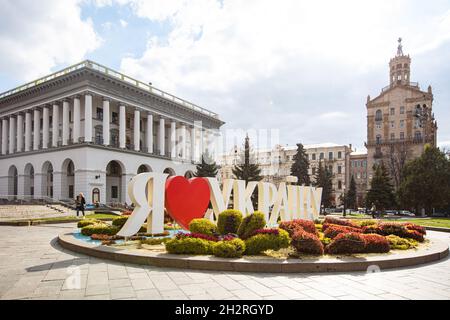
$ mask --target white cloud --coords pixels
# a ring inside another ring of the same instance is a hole
[[[128,26],[128,22],[122,19],[120,19],[119,22],[122,27],[125,28]]]
[[[82,60],[88,52],[92,51],[100,45],[101,40],[94,30],[92,21],[82,19],[78,0],[43,0],[39,1],[17,0],[0,0],[0,6],[2,10],[2,19],[0,19],[0,69],[2,73],[15,75],[17,81],[30,80],[48,73],[57,64],[69,65]]]

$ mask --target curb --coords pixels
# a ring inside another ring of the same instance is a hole
[[[0,226],[19,226],[17,227],[26,226],[46,225],[57,224],[80,222],[80,219],[62,219],[60,220],[54,220],[46,221],[38,220],[34,220],[4,221],[0,221]],[[101,218],[97,220],[106,221],[112,221],[112,219],[108,218]]]
[[[58,236],[58,242],[64,248],[79,253],[100,258],[121,262],[162,267],[205,270],[245,272],[294,273],[337,272],[366,271],[371,266],[375,266],[382,270],[386,269],[413,266],[440,260],[448,256],[449,249],[447,244],[438,240],[432,240],[432,245],[418,252],[414,251],[399,254],[362,257],[344,256],[338,256],[334,259],[319,261],[315,259],[304,260],[292,259],[285,260],[261,259],[256,260],[247,258],[233,259],[218,258],[211,256],[201,256],[177,255],[164,253],[142,252],[122,250],[102,245],[91,244],[75,239],[72,233],[63,233]]]

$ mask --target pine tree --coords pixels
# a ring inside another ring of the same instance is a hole
[[[322,188],[322,205],[326,208],[331,207],[333,201],[333,197],[332,199],[333,193],[332,182],[333,174],[329,170],[325,164],[324,166],[320,160],[318,169],[316,172],[314,186]]]
[[[235,165],[232,171],[235,179],[242,180],[246,181],[247,184],[250,181],[258,181],[262,180],[261,174],[261,170],[258,164],[254,163],[250,157],[250,149],[249,138],[247,134],[245,141],[243,157],[241,157],[241,164]]]
[[[395,200],[394,189],[388,172],[386,168],[383,163],[380,165],[374,165],[374,175],[371,181],[370,185],[370,189],[367,194],[366,199],[366,204],[370,209],[374,203],[377,210],[383,211],[387,209],[391,208],[395,206]]]
[[[218,173],[219,167],[216,163],[210,156],[206,151],[202,156],[202,160],[200,164],[196,165],[196,171],[194,175],[196,177],[216,177]]]
[[[346,203],[346,207],[353,209],[356,209],[356,196],[357,198],[356,189],[356,183],[353,175],[352,175],[349,187],[349,189],[346,195],[345,196]]]
[[[291,175],[297,177],[298,179],[297,185],[310,185],[311,183],[310,178],[308,172],[309,166],[309,162],[307,157],[306,152],[302,144],[300,143],[298,144],[297,145],[297,151],[293,158],[293,163],[291,167]]]

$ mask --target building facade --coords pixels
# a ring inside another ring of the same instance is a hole
[[[352,152],[350,155],[350,180],[352,176],[355,180],[356,188],[356,203],[357,207],[365,207],[365,197],[367,190],[367,152]]]
[[[304,145],[309,162],[309,174],[312,181],[314,181],[315,175],[320,162],[327,167],[333,174],[332,184],[333,182],[334,204],[339,206],[342,202],[342,196],[345,190],[349,186],[350,172],[349,168],[350,164],[350,160],[351,146],[341,145],[330,143]],[[271,149],[264,149],[254,150],[251,157],[252,161],[256,161],[261,169],[261,173],[264,181],[277,184],[282,181],[286,181],[286,177],[291,175],[291,167],[293,163],[293,158],[297,150],[297,146],[284,146],[278,145]],[[233,178],[232,168],[241,161],[243,150],[235,146],[230,152],[221,156],[219,161],[221,168],[219,174],[221,180]]]
[[[421,90],[418,83],[410,81],[411,59],[408,55],[404,55],[400,38],[396,56],[390,60],[389,65],[390,70],[389,77],[389,83],[376,98],[372,99],[368,95],[366,104],[367,112],[367,140],[365,144],[367,148],[368,184],[373,176],[373,165],[383,162],[390,172],[395,186],[399,186],[401,169],[407,161],[421,155],[426,144],[436,145],[437,124],[432,111],[433,95],[431,86],[425,91]]]
[[[149,85],[90,61],[86,61],[69,68],[7,92],[0,94],[0,140],[1,144],[0,167],[0,198],[46,198],[58,200],[73,199],[76,194],[83,192],[88,203],[130,203],[127,191],[128,181],[136,174],[142,172],[164,172],[174,175],[192,175],[195,163],[214,140],[223,123],[216,114]]]

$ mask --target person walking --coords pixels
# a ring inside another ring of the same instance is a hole
[[[372,215],[373,220],[374,219],[376,218],[376,212],[377,214],[376,209],[375,203],[372,203],[371,211]]]
[[[86,202],[83,193],[80,192],[76,199],[76,204],[77,218],[79,215],[79,211],[81,211],[83,215],[83,219],[85,216],[85,206]]]

